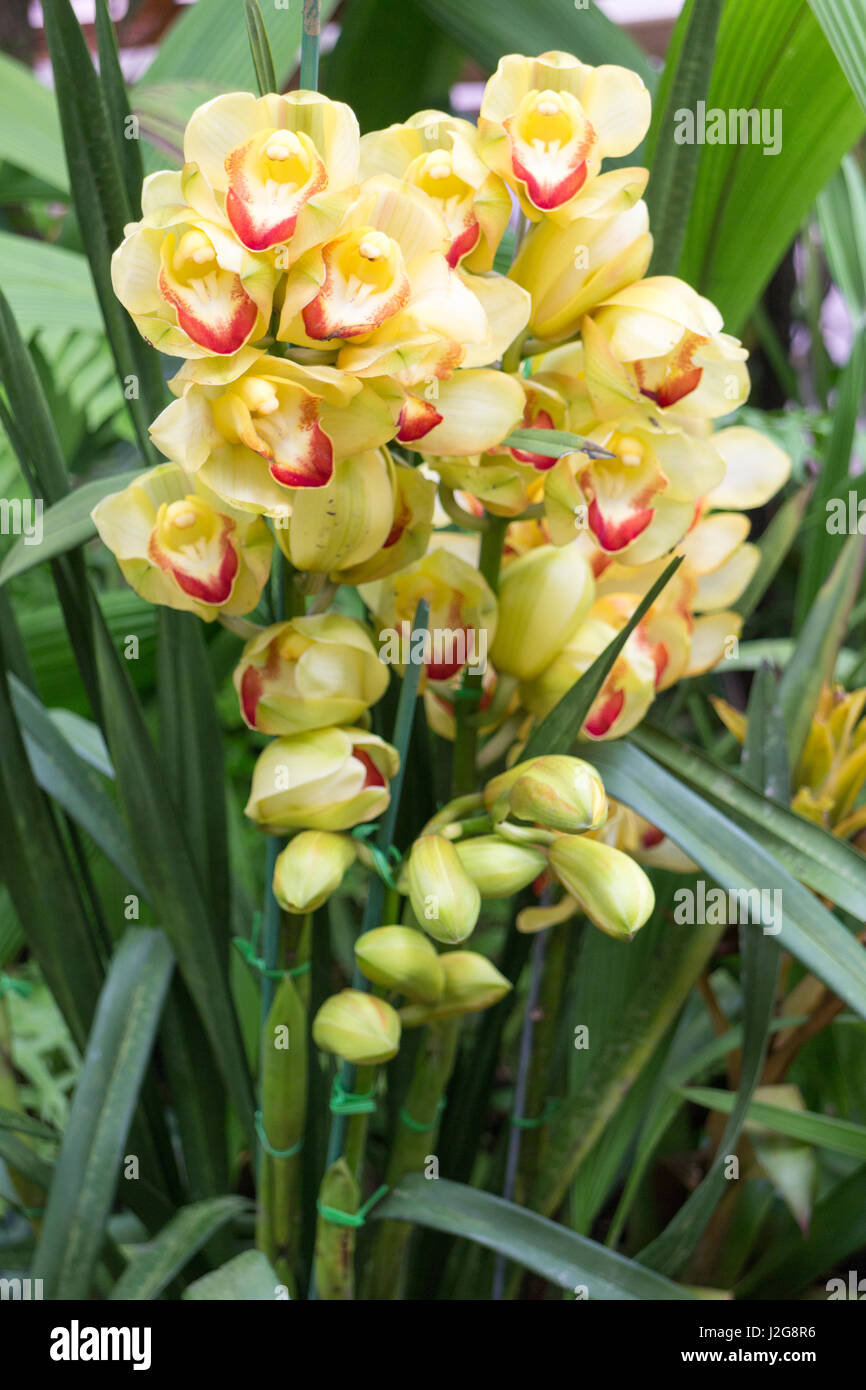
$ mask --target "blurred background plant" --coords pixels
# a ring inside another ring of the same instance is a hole
[[[411,1093],[420,1139],[357,1239],[394,1247],[386,1232],[413,1231],[403,1285],[386,1265],[385,1297],[567,1297],[587,1282],[594,1297],[687,1298],[693,1285],[746,1298],[824,1297],[827,1278],[862,1263],[866,1240],[866,969],[858,937],[866,920],[866,862],[857,846],[863,801],[855,691],[863,684],[866,601],[861,595],[866,315],[866,17],[850,0],[708,0],[641,6],[444,0],[325,0],[319,87],[354,108],[365,133],[429,106],[475,118],[485,81],[503,53],[567,49],[589,63],[621,63],[639,73],[653,94],[654,118],[643,148],[623,162],[647,164],[656,274],[679,274],[714,301],[751,353],[752,396],[733,420],[774,436],[794,461],[785,494],[752,515],[761,562],[737,606],[746,634],[714,671],[678,682],[629,737],[590,749],[609,794],[689,856],[691,876],[651,866],[657,909],[631,946],[566,922],[533,938],[514,929],[509,902],[485,899],[473,942],[515,988],[459,1032],[414,1029],[389,1069],[385,1102],[370,1119],[363,1196],[384,1176],[420,1048],[452,1046],[453,1071],[435,1144],[423,1095]],[[152,608],[124,586],[109,553],[94,540],[89,508],[124,475],[154,461],[145,427],[162,395],[107,284],[106,256],[137,203],[141,171],[180,166],[183,129],[194,108],[220,92],[256,84],[238,0],[45,3],[9,2],[0,21],[0,283],[9,305],[0,322],[0,498],[46,500],[44,545],[0,534],[0,1201],[0,1272],[35,1268],[50,1295],[272,1297],[282,1274],[252,1250],[259,980],[229,939],[254,944],[267,867],[259,832],[243,818],[252,757],[265,741],[243,723],[230,678],[243,644],[232,632]],[[349,981],[368,876],[358,862],[314,918],[308,1012]],[[723,888],[782,890],[781,935],[680,921],[675,893],[702,878]],[[782,148],[769,157],[759,144],[676,144],[675,113],[701,100],[713,108],[782,111]],[[449,794],[450,745],[417,725],[394,840],[403,852]],[[315,1053],[306,1073],[312,1127],[298,1165],[304,1215],[299,1262],[312,1267],[331,1073]],[[301,2],[262,8],[280,91],[300,85]],[[821,795],[824,750],[844,785],[844,818],[810,815],[801,789]],[[373,713],[373,731],[390,739],[400,690],[397,678]],[[848,536],[828,525],[828,502],[843,498]],[[418,1176],[428,1147],[441,1161],[439,1182]],[[725,1187],[723,1159],[736,1153],[742,1180]],[[852,711],[851,727],[832,726],[833,707]],[[129,115],[136,140],[111,141]],[[122,1182],[130,1153],[141,1173]]]

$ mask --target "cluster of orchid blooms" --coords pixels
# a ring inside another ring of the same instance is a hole
[[[746,511],[764,504],[788,478],[789,459],[771,440],[744,426],[713,429],[748,397],[747,355],[712,304],[679,279],[646,275],[652,252],[642,167],[601,167],[636,150],[650,125],[650,96],[636,73],[552,51],[537,58],[505,56],[486,86],[477,125],[432,109],[362,138],[352,109],[315,92],[221,95],[198,108],[185,130],[183,170],[154,173],[143,184],[141,221],[131,225],[112,262],[114,290],[146,340],[183,364],[169,384],[175,398],[151,425],[152,440],[167,460],[96,506],[93,520],[132,587],[147,600],[229,623],[248,637],[235,680],[244,721],[273,739],[257,759],[247,814],[268,833],[293,835],[277,866],[276,896],[291,911],[307,911],[335,888],[360,847],[342,832],[382,814],[398,755],[364,725],[390,678],[370,632],[400,628],[427,599],[430,628],[484,637],[481,768],[517,760],[529,733],[625,625],[674,554],[685,560],[627,641],[584,723],[585,739],[617,738],[641,721],[658,691],[715,665],[742,623],[732,608],[758,565]],[[652,890],[630,855],[676,863],[676,851],[622,806],[610,812],[598,778],[583,762],[545,767],[515,813],[502,800],[488,837],[433,832],[417,842],[401,884],[426,932],[454,946],[473,930],[482,895],[506,895],[549,872],[602,928],[630,936],[651,911]],[[506,983],[480,955],[436,951],[415,928],[387,927],[423,942],[425,990],[405,989],[413,1022],[459,998],[460,1010],[492,1003]],[[316,609],[263,628],[241,620],[258,609],[277,545]],[[429,662],[421,683],[429,723],[443,738],[454,738],[454,697],[466,665]],[[479,529],[493,517],[505,533],[498,595],[478,568]],[[373,629],[327,605],[340,584],[358,587]],[[544,454],[543,431],[577,434],[587,447]],[[629,882],[642,877],[625,909],[609,885]],[[381,1021],[382,1000],[343,1000]],[[404,937],[390,939],[397,960],[421,948]],[[534,430],[531,447],[508,444],[514,431]],[[422,906],[432,896],[441,900],[432,926]],[[561,903],[527,928],[564,915]],[[562,788],[576,778],[579,810]],[[372,977],[399,989],[399,974]]]

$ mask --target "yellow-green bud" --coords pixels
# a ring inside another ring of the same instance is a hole
[[[365,976],[374,983],[399,991],[412,999],[434,1004],[441,996],[444,985],[444,975],[440,958],[434,946],[422,932],[408,927],[394,925],[381,927],[362,934],[355,943],[355,953],[358,965]]]
[[[595,769],[581,759],[565,755],[544,755],[516,765],[488,783],[484,792],[485,805],[496,821],[511,816],[554,830],[577,832],[598,828],[605,822],[608,810],[607,799],[602,781]]]
[[[578,629],[593,602],[594,582],[589,564],[574,545],[560,547],[544,546],[530,551],[509,565],[500,585],[496,634],[490,650],[490,658],[496,670],[528,681],[541,673]]]
[[[480,912],[481,898],[478,888],[464,868],[452,842],[439,835],[431,834],[420,837],[413,845],[408,863],[407,880],[411,904],[418,923],[434,939],[449,944],[458,944],[467,938],[474,929]]]
[[[399,1050],[401,1031],[400,1017],[388,1003],[368,993],[351,989],[345,989],[325,1000],[315,1017],[312,1027],[313,1041],[323,1050],[334,1053],[348,1062],[359,1065],[372,1065],[390,1060]]]
[[[567,892],[578,901],[588,917],[603,931],[616,938],[630,939],[648,919],[654,909],[654,893],[651,883],[641,867],[629,856],[611,846],[584,836],[564,836],[556,839],[549,849],[549,865]]]
[[[321,906],[339,885],[345,873],[355,859],[356,851],[353,841],[346,836],[326,831],[302,831],[290,841],[277,857],[274,868],[273,883],[274,896],[282,909],[297,914],[311,912]]]
[[[509,898],[533,882],[547,867],[546,854],[531,845],[520,845],[508,842],[496,835],[487,835],[456,842],[456,849],[461,863],[477,886],[483,899]]]
[[[412,1004],[400,1011],[404,1026],[412,1027],[465,1013],[481,1011],[499,1002],[513,986],[485,956],[469,951],[456,951],[443,954],[441,958],[445,979],[443,993],[439,1001],[432,1005]]]

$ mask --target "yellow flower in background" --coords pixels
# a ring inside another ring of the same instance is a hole
[[[177,397],[150,426],[151,437],[164,454],[200,479],[233,506],[275,516],[283,515],[292,501],[290,489],[323,487],[332,478],[335,461],[385,444],[394,434],[393,416],[385,400],[370,388],[328,366],[302,365],[248,348],[229,363],[194,364],[191,371],[182,369],[170,384]]]
[[[358,621],[335,613],[297,617],[262,630],[246,644],[233,676],[243,718],[249,727],[271,735],[290,734],[334,724],[351,724],[383,696],[388,684],[388,669],[379,658],[368,632]]]
[[[446,381],[429,383],[423,395],[405,393],[398,419],[397,441],[430,456],[464,454],[480,454],[500,443],[520,422],[524,408],[524,393],[519,381],[500,371],[481,369],[456,370]]]
[[[594,588],[590,568],[576,547],[541,547],[512,562],[505,571],[499,592],[499,623],[491,651],[491,658],[496,670],[529,681],[541,673],[580,626],[592,603]]]
[[[477,128],[471,123],[436,110],[424,110],[413,115],[405,124],[397,124],[361,137],[361,179],[384,173],[404,180],[419,188],[436,203],[452,239],[445,255],[452,268],[462,263],[469,271],[489,271],[511,214],[512,204],[506,185],[480,158]]]
[[[232,356],[248,343],[261,337],[267,331],[279,272],[271,257],[254,255],[238,242],[204,179],[193,166],[186,166],[182,173],[158,172],[145,179],[142,191],[142,219],[125,227],[125,237],[111,259],[112,287],[144,338],[162,353],[189,358]]]
[[[289,241],[294,256],[318,239],[336,222],[344,205],[333,196],[358,182],[359,128],[352,108],[312,91],[297,91],[282,95],[270,94],[257,98],[247,91],[220,95],[198,107],[188,122],[184,138],[184,160],[197,166],[224,205],[225,216],[239,241],[251,251],[260,252]]]
[[[393,746],[363,729],[338,727],[322,729],[274,739],[261,753],[254,768],[251,793],[244,812],[263,830],[274,835],[298,829],[344,830],[378,817],[386,808],[390,798],[389,781],[396,773],[400,762]]]
[[[749,377],[745,362],[748,354],[738,340],[724,333],[722,316],[712,303],[682,281],[666,275],[637,281],[601,302],[581,326],[586,359],[586,386],[601,419],[624,413],[629,403],[671,412],[677,416],[715,418],[728,414],[744,403],[749,393]]]
[[[231,509],[175,464],[165,464],[135,478],[126,489],[101,499],[91,514],[100,537],[115,556],[127,583],[147,601],[194,613],[207,622],[222,614],[243,615],[255,608],[270,571],[273,542],[265,521]]]
[[[549,51],[533,59],[514,54],[503,57],[485,88],[478,124],[482,157],[516,192],[525,215],[537,222],[541,215],[579,209],[581,190],[599,174],[603,158],[625,156],[640,144],[650,124],[651,98],[642,80],[631,70],[609,64],[591,68],[565,52]]]
[[[332,238],[305,253],[287,272],[278,338],[306,348],[318,348],[335,352],[337,367],[363,377],[391,376],[405,385],[448,374],[457,366],[483,366],[497,359],[525,324],[529,313],[529,296],[505,277],[461,275],[448,264],[449,231],[433,200],[418,188],[384,174],[365,181]]]
[[[641,634],[636,630],[629,637],[594,702],[583,726],[582,734],[592,739],[620,737],[631,730],[645,715],[655,696],[656,666]],[[543,719],[617,635],[618,628],[598,617],[589,616],[540,674],[520,685],[521,702],[536,718]]]

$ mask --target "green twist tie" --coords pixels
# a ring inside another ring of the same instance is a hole
[[[284,1150],[277,1149],[272,1146],[264,1129],[262,1111],[258,1109],[255,1113],[255,1128],[260,1143],[265,1152],[272,1157],[278,1159],[285,1159],[293,1156],[300,1152],[304,1144],[304,1137],[297,1143]]]
[[[535,1118],[512,1116],[510,1121],[511,1125],[519,1129],[526,1130],[538,1129],[546,1123],[561,1103],[556,1099],[551,1098],[547,1102],[541,1114]]]
[[[251,939],[238,936],[232,937],[232,942],[249,967],[268,979],[281,980],[287,975],[293,977],[304,974],[311,969],[311,961],[304,962],[289,970],[268,967],[265,959],[257,954],[261,917],[261,913],[256,912],[253,919],[253,930]]]
[[[388,888],[396,891],[397,883],[392,870],[392,865],[397,869],[402,863],[402,856],[394,845],[389,845],[387,851],[383,851],[376,843],[367,843],[367,847],[373,860],[376,871]],[[374,824],[366,824],[355,827],[350,833],[352,837],[366,842],[379,828]]]
[[[294,978],[302,975],[310,971],[312,967],[312,960],[308,960],[290,969],[285,973],[290,977]]]
[[[0,974],[0,998],[9,993],[16,993],[25,998],[29,996],[32,992],[33,985],[26,981],[18,979],[4,972]]]
[[[373,1206],[385,1196],[389,1190],[388,1184],[382,1184],[373,1194],[355,1213],[346,1212],[323,1203],[318,1199],[316,1204],[319,1214],[327,1221],[335,1225],[357,1229],[364,1225],[366,1218]]]
[[[433,1130],[438,1122],[439,1117],[446,1104],[445,1098],[441,1097],[437,1104],[436,1113],[432,1121],[426,1124],[418,1123],[408,1112],[404,1106],[400,1107],[399,1116],[402,1123],[413,1132],[424,1133]]]
[[[346,1091],[338,1074],[334,1077],[330,1101],[330,1109],[333,1114],[351,1116],[366,1113],[373,1113],[376,1109],[376,1102],[374,1098],[375,1083],[367,1093],[357,1093]]]
[[[461,687],[452,692],[452,699],[459,700],[477,702],[483,698],[485,693],[482,687],[478,686],[473,686],[469,687]]]

